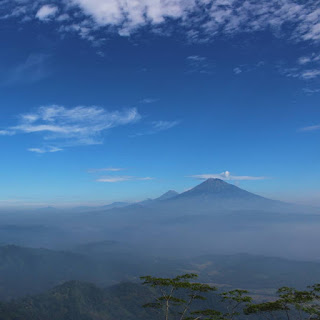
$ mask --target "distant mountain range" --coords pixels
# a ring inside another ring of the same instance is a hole
[[[180,194],[172,189],[156,199],[148,199],[137,203],[120,206],[126,211],[144,207],[154,211],[170,212],[170,216],[182,213],[194,215],[195,214],[213,214],[225,212],[255,211],[279,213],[320,213],[320,209],[292,204],[266,198],[244,190],[234,185],[219,179],[210,178],[193,188]],[[100,211],[117,208],[111,205],[108,207],[100,207]]]
[[[76,212],[96,212],[121,208],[144,206],[150,208],[162,208],[168,210],[177,210],[182,209],[188,212],[192,211],[193,213],[198,212],[209,211],[214,212],[218,210],[228,211],[255,210],[278,212],[320,213],[320,209],[287,203],[269,199],[247,191],[220,179],[210,178],[191,189],[180,194],[174,190],[170,190],[155,199],[147,199],[136,203],[122,202],[115,202],[107,205],[94,207],[88,206],[75,207],[69,210]],[[66,209],[57,209],[53,207],[48,207],[39,209],[48,213],[56,211],[66,211]]]
[[[87,207],[59,210],[46,209],[42,212],[38,210],[29,214],[22,214],[10,221],[10,216],[6,214],[6,220],[2,221],[0,215],[0,243],[43,247],[53,249],[68,249],[77,245],[108,240],[127,243],[141,251],[166,255],[189,255],[228,252],[232,253],[241,252],[269,254],[283,256],[294,256],[298,251],[291,249],[296,245],[300,247],[305,243],[308,250],[299,251],[299,257],[320,257],[315,244],[320,238],[319,231],[320,223],[320,210],[316,208],[300,206],[273,200],[252,193],[219,179],[209,179],[181,194],[171,190],[158,197],[132,204],[121,202],[94,208]]]
[[[193,210],[203,211],[228,210],[258,209],[265,208],[276,210],[280,208],[282,209],[287,205],[289,209],[289,205],[262,197],[239,188],[220,179],[211,178],[191,189],[180,194],[170,192],[170,197],[164,197],[166,194],[161,197],[162,199],[161,206],[165,205],[168,208],[173,207],[176,211],[179,207],[188,211]],[[158,205],[159,204],[153,201],[152,204]]]

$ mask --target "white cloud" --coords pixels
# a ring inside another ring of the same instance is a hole
[[[127,35],[133,32],[142,26],[162,24],[167,19],[180,19],[182,25],[190,31],[193,31],[193,35],[203,33],[209,34],[213,36],[219,33],[228,33],[226,34],[239,33],[244,31],[251,32],[266,29],[271,27],[275,32],[288,23],[297,23],[294,34],[305,39],[318,37],[317,16],[314,12],[312,2],[308,1],[304,5],[298,4],[292,0],[250,1],[227,0],[225,1],[195,0],[95,0],[71,0],[72,3],[82,10],[83,13],[92,18],[98,26],[108,26],[110,25],[118,27],[120,33]]]
[[[281,68],[279,69],[280,73],[288,77],[297,78],[302,80],[306,80],[306,81],[315,79],[319,77],[320,75],[320,66],[316,69],[304,69],[305,66],[304,65],[300,65],[292,68]]]
[[[31,113],[23,114],[19,116],[19,123],[2,131],[2,135],[8,135],[8,132],[29,134],[38,134],[46,141],[54,141],[58,148],[79,145],[84,145],[101,144],[103,141],[103,133],[115,127],[131,124],[139,121],[141,117],[135,108],[128,109],[120,111],[108,111],[103,108],[94,106],[91,107],[81,106],[73,108],[66,108],[62,106],[54,105],[41,107]]]
[[[220,179],[224,180],[243,181],[249,180],[252,181],[259,180],[263,180],[267,179],[267,177],[259,176],[258,177],[252,176],[238,176],[230,175],[232,174],[228,171],[226,171],[219,174],[208,174],[194,175],[190,176],[190,177],[201,180],[206,180],[210,178]]]
[[[49,20],[51,18],[55,16],[59,9],[56,6],[52,5],[43,5],[37,12],[36,14],[36,18],[43,21]]]
[[[85,14],[93,18],[96,24],[100,26],[106,26],[110,25],[117,26],[120,34],[127,35],[131,33],[139,27],[149,24],[160,24],[164,22],[166,18],[171,18],[175,19],[180,18],[185,15],[185,11],[189,8],[191,9],[195,4],[194,0],[142,0],[71,0],[72,3],[80,8],[83,12]]]
[[[299,129],[299,131],[313,131],[320,130],[320,124],[316,125],[315,125],[304,127]]]
[[[319,76],[320,76],[320,69],[314,69],[310,70],[306,70],[301,73],[301,78],[305,80],[308,80],[313,79]]]
[[[46,153],[53,153],[61,151],[63,151],[63,149],[56,147],[46,147],[44,148],[31,148],[27,149],[28,151],[41,154]]]
[[[153,178],[149,177],[143,177],[125,176],[105,176],[95,180],[98,182],[104,182],[113,183],[127,181],[146,181],[153,180]]]
[[[105,32],[116,32],[123,36],[129,36],[145,26],[158,34],[168,34],[173,29],[177,30],[179,28],[167,28],[166,21],[174,21],[181,27],[180,29],[190,41],[208,41],[220,35],[231,36],[245,32],[252,32],[268,30],[274,33],[277,37],[281,36],[294,41],[320,41],[320,0],[308,0],[299,2],[294,0],[271,0],[267,1],[253,0],[66,0],[55,0],[55,5],[47,4],[43,1],[30,1],[12,0],[1,2],[0,6],[7,8],[6,12],[12,12],[12,14],[5,14],[2,19],[21,17],[21,21],[26,21],[35,16],[41,20],[47,20],[54,17],[60,11],[59,17],[68,14],[70,19],[55,19],[58,24],[64,23],[64,32],[70,31],[77,32],[83,37],[83,23],[87,21],[86,39],[95,41],[94,33],[101,34],[101,29]],[[72,29],[71,25],[77,25],[82,27]],[[42,7],[36,11],[41,3]]]

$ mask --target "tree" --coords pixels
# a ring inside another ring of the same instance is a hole
[[[216,288],[206,284],[192,282],[190,281],[199,277],[195,274],[191,273],[192,274],[186,274],[172,278],[159,278],[148,276],[141,277],[143,284],[148,285],[156,289],[158,294],[153,302],[144,305],[144,307],[149,307],[164,312],[164,320],[168,320],[170,316],[174,316],[176,319],[183,320],[190,319],[190,309],[194,300],[203,300],[207,299],[202,294],[218,290]],[[178,310],[173,310],[172,307],[179,307]]]
[[[304,290],[298,290],[293,288],[285,287],[280,288],[277,292],[278,298],[272,301],[260,303],[253,303],[248,291],[237,289],[216,294],[217,288],[206,284],[191,282],[198,277],[196,274],[187,274],[173,278],[157,278],[149,276],[141,277],[144,285],[149,285],[155,289],[156,296],[154,301],[145,305],[144,307],[150,307],[163,313],[165,320],[173,319],[180,320],[233,320],[246,317],[253,314],[268,320],[320,320],[320,284],[313,285]],[[193,311],[191,307],[196,300],[206,300],[209,292],[213,292],[221,299],[222,305],[222,310],[211,309],[197,310]]]
[[[198,277],[196,274],[186,274],[172,278],[158,278],[149,276],[141,277],[143,284],[148,285],[156,289],[157,293],[154,301],[143,306],[145,307],[149,307],[157,310],[163,312],[165,320],[172,318],[179,320],[233,320],[241,314],[246,305],[253,299],[245,294],[249,293],[245,290],[234,290],[222,293],[218,295],[225,304],[227,312],[224,313],[214,309],[209,309],[194,311],[191,310],[192,304],[197,300],[207,300],[205,294],[212,292],[217,291],[217,288],[204,283],[191,282]]]
[[[246,290],[235,289],[230,291],[220,293],[219,295],[222,301],[225,306],[226,312],[222,313],[213,309],[208,309],[199,311],[191,312],[192,315],[196,315],[197,316],[189,319],[198,320],[198,319],[205,320],[233,320],[240,316],[244,314],[244,308],[248,306],[249,302],[251,304],[252,298],[246,295],[250,292]]]
[[[251,304],[245,311],[246,314],[260,314],[266,319],[274,319],[303,320],[320,319],[320,284],[316,284],[303,291],[297,290],[293,288],[285,287],[280,288],[277,292],[279,299],[274,301],[257,304]]]

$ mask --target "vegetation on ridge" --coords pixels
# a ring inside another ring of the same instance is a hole
[[[123,283],[104,289],[97,287],[93,284],[76,281],[69,281],[43,294],[32,296],[14,301],[0,303],[0,320],[243,320],[248,319],[255,320],[259,319],[286,320],[320,320],[320,285],[315,285],[304,290],[298,290],[286,287],[278,289],[278,297],[264,302],[254,303],[247,290],[234,289],[227,291],[221,291],[209,284],[195,282],[197,274],[187,274],[171,278],[158,278],[149,276],[141,277],[146,286],[132,283]]]
[[[158,290],[158,294],[153,302],[145,304],[144,307],[155,309],[160,312],[165,320],[173,319],[180,320],[230,320],[241,319],[256,314],[267,319],[280,319],[295,320],[320,319],[320,284],[313,285],[302,291],[287,287],[280,288],[277,292],[278,298],[271,301],[260,303],[253,303],[253,299],[248,295],[249,291],[236,289],[218,294],[222,303],[222,308],[209,308],[197,310],[192,309],[193,303],[198,300],[207,300],[206,293],[217,291],[217,288],[206,284],[191,281],[198,276],[195,274],[186,274],[172,278],[158,278],[150,276],[141,277],[143,284],[148,285]]]

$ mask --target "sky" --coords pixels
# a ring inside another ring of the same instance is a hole
[[[224,179],[245,189],[271,198],[320,206],[320,107],[320,1],[267,0],[59,0],[0,0],[0,207],[17,206],[70,206],[84,204],[97,205],[120,201],[135,201],[156,197],[170,189],[182,192],[211,177]]]

